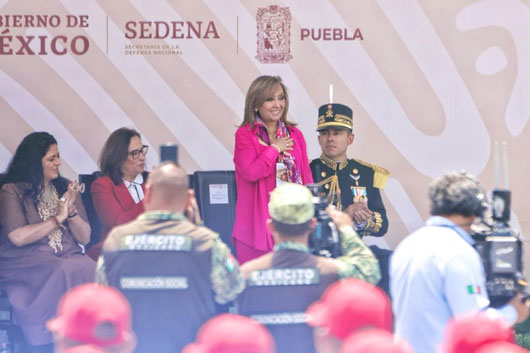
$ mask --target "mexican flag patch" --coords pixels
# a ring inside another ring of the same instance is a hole
[[[231,273],[232,273],[235,267],[236,260],[234,258],[232,254],[229,254],[226,260],[226,261],[225,265],[228,272]]]
[[[480,294],[481,292],[481,287],[476,285],[468,285],[467,288],[468,293],[471,294]]]

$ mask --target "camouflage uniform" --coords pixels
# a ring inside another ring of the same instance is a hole
[[[267,326],[276,341],[277,353],[305,352],[315,353],[312,337],[312,330],[305,322],[305,311],[310,304],[318,299],[329,285],[340,278],[353,277],[375,283],[379,280],[380,276],[377,260],[355,232],[351,226],[340,226],[339,231],[344,255],[335,259],[316,256],[310,253],[307,245],[300,242],[288,241],[280,242],[275,245],[273,252],[243,264],[241,270],[246,282],[246,290],[235,300],[240,314],[249,316]],[[269,205],[269,212],[272,219],[283,224],[298,225],[309,221],[315,216],[312,195],[306,187],[289,183],[278,186],[271,194]],[[284,239],[288,239],[288,235],[284,235]]]
[[[351,226],[343,226],[338,229],[341,239],[342,256],[334,259],[326,259],[332,262],[338,269],[338,273],[341,278],[349,277],[353,277],[365,280],[372,283],[376,283],[380,278],[377,261],[371,252],[362,241],[359,236]],[[313,202],[313,197],[309,190],[305,187],[293,184],[286,184],[274,190],[271,194],[269,205],[269,213],[272,219],[282,223],[295,225],[304,223],[312,219],[315,212]],[[275,246],[275,251],[287,248],[300,251],[309,251],[306,245],[288,242],[286,243],[280,243]]]
[[[98,261],[97,282],[113,286],[122,291],[129,301],[135,318],[133,328],[138,337],[137,351],[178,352],[188,343],[194,340],[200,326],[218,313],[217,304],[224,304],[234,299],[244,289],[244,283],[236,261],[228,248],[220,239],[216,233],[205,227],[195,225],[187,220],[183,215],[166,212],[146,212],[133,221],[113,229],[104,243],[102,255]]]

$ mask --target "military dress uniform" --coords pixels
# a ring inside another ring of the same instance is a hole
[[[343,211],[354,202],[354,197],[367,199],[369,209],[373,212],[372,217],[362,224],[356,224],[356,229],[361,235],[382,236],[387,232],[388,222],[384,205],[379,191],[384,187],[389,176],[389,172],[383,168],[355,159],[351,159],[338,163],[322,154],[320,158],[311,161],[310,165],[314,182],[323,186],[322,191],[329,196],[329,203],[337,206],[339,210]],[[353,128],[352,110],[347,106],[335,103],[323,105],[319,108],[317,131],[333,128],[345,129],[351,132]]]
[[[314,182],[322,186],[321,191],[328,195],[330,203],[336,205],[338,209],[343,211],[354,202],[355,198],[367,198],[367,206],[373,213],[367,221],[355,224],[355,229],[360,235],[382,237],[388,231],[388,221],[380,190],[384,188],[390,174],[386,169],[357,159],[348,159],[342,162],[338,163],[322,154],[320,158],[311,161],[310,165]],[[343,104],[323,104],[319,109],[317,131],[334,128],[353,130],[353,113],[351,109]],[[378,258],[382,279],[377,285],[389,294],[389,281],[388,270],[391,251],[374,246],[369,247]]]
[[[361,235],[378,236],[382,236],[387,232],[388,226],[388,221],[385,208],[381,197],[380,190],[384,187],[390,173],[384,169],[359,160],[349,159],[341,163],[337,163],[323,155],[318,159],[313,160],[310,164],[314,181],[318,184],[323,186],[323,189],[329,197],[330,203],[336,205],[338,209],[342,211],[352,204],[355,196],[362,197],[366,197],[368,202],[367,206],[373,212],[372,217],[368,219],[364,225],[356,229]]]

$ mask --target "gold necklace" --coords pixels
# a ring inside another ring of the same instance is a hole
[[[52,217],[56,216],[59,212],[59,200],[57,191],[54,185],[50,183],[50,191],[46,198],[44,196],[44,190],[37,198],[37,207],[39,215],[43,221],[45,221]],[[62,243],[62,232],[60,228],[59,228],[52,231],[48,236],[48,244],[57,254],[58,249],[63,250]]]

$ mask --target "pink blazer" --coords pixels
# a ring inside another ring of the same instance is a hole
[[[130,221],[134,219],[144,211],[143,202],[136,204],[130,194],[123,182],[116,186],[109,176],[103,176],[96,179],[91,186],[91,191],[95,210],[102,223],[101,235],[101,239],[99,243],[93,245],[86,253],[96,261],[101,252],[102,245],[109,232],[113,227]],[[141,186],[145,194],[145,181]]]
[[[269,193],[276,187],[276,160],[279,154],[274,147],[262,145],[258,140],[257,132],[258,128],[256,124],[252,130],[248,124],[239,128],[236,133],[234,157],[235,173],[237,188],[237,198],[235,220],[232,238],[242,242],[258,250],[268,251],[273,248],[274,242],[266,227],[266,222],[269,217],[268,209]],[[308,159],[306,143],[300,130],[295,127],[288,127],[290,135],[294,142],[293,151],[291,152],[294,156],[304,184],[309,184],[313,181]]]

